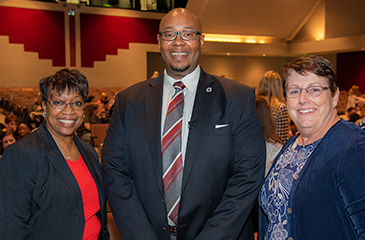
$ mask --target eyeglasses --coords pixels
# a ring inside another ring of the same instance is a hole
[[[65,109],[68,104],[73,110],[83,110],[85,107],[86,105],[87,104],[81,101],[67,102],[65,102],[61,100],[49,101],[47,100],[51,107],[57,110],[61,110]]]
[[[163,31],[159,33],[162,39],[162,40],[169,41],[174,41],[177,37],[178,33],[182,39],[183,40],[187,41],[191,41],[196,39],[197,35],[201,35],[201,33],[197,31],[193,30],[186,30],[178,32],[176,31]]]
[[[289,98],[297,98],[301,96],[302,90],[306,90],[307,93],[312,97],[316,97],[320,96],[323,92],[324,90],[328,90],[329,88],[330,87],[315,86],[311,86],[303,89],[298,87],[288,89],[286,92],[286,96]]]

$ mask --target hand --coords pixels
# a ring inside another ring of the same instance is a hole
[[[100,118],[101,118],[105,117],[106,113],[105,115],[105,110],[103,107],[102,109],[98,109],[96,114],[95,115]]]
[[[364,104],[365,102],[365,98],[361,97],[352,96],[356,99],[355,103],[362,104]]]

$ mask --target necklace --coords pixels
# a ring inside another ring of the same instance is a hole
[[[56,144],[60,149],[62,154],[63,152],[65,154],[66,153],[62,147],[61,146],[57,144],[57,141]],[[74,147],[75,143],[74,145],[74,141],[71,148],[71,154],[72,152],[72,151]],[[71,160],[71,157],[70,156],[66,156],[67,161],[68,160]]]

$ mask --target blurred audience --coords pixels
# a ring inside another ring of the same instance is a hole
[[[103,104],[90,103],[86,106],[85,111],[85,115],[84,119],[83,124],[78,131],[81,138],[82,139],[87,142],[89,143],[93,142],[91,140],[91,124],[95,124],[108,123],[110,120],[110,118],[106,117],[105,109]]]
[[[360,90],[359,92],[359,87],[357,85],[353,85],[348,92],[348,96],[346,109],[352,108],[356,109],[356,113],[360,116],[361,116],[361,112],[357,104],[357,97],[360,97],[361,95]]]
[[[349,122],[356,123],[360,118],[359,113],[358,115],[355,111],[355,113],[352,113],[349,117]]]
[[[276,131],[284,143],[289,137],[289,117],[287,107],[282,101],[284,99],[282,87],[282,81],[280,76],[277,72],[270,70],[265,73],[259,83],[256,94],[258,96],[263,96],[267,102],[268,106],[272,110],[273,118],[275,123]]]
[[[347,109],[345,114],[339,115],[339,117],[346,121],[350,121],[350,116],[354,113],[356,113],[356,109],[352,107],[351,107]]]
[[[43,110],[41,105],[42,103],[42,101],[40,93],[39,93],[34,101],[34,110],[30,112],[29,116],[31,121],[34,122],[36,127],[40,127],[38,126],[43,122],[44,118],[42,115]]]
[[[89,95],[86,100],[85,103],[88,104],[94,101],[95,100],[95,96],[91,95]]]
[[[100,99],[95,103],[98,104],[102,103],[105,104],[103,105],[108,104],[109,101],[108,98],[107,94],[104,92],[103,91],[100,95]]]

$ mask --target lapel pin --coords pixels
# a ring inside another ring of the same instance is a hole
[[[212,87],[207,87],[206,90],[207,93],[212,92]]]

